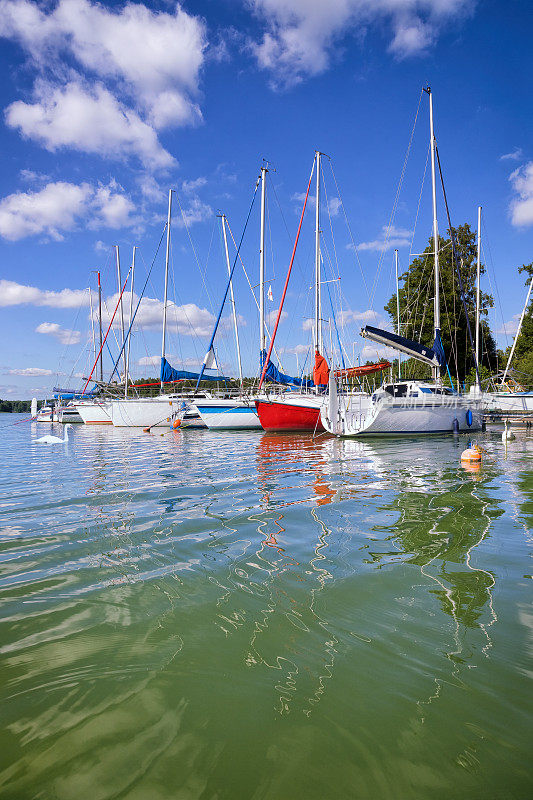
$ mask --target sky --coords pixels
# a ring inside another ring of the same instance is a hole
[[[531,79],[533,11],[529,0],[245,0],[96,2],[92,0],[0,0],[0,143],[3,165],[0,181],[0,398],[49,397],[52,386],[80,387],[94,364],[89,290],[96,302],[96,270],[101,272],[106,328],[118,297],[114,246],[118,244],[124,281],[137,246],[134,302],[153,266],[133,329],[130,368],[134,378],[159,374],[165,242],[157,249],[165,227],[169,188],[173,189],[167,354],[174,367],[196,370],[204,357],[228,278],[219,215],[228,217],[231,264],[248,214],[263,159],[268,162],[266,273],[273,300],[266,300],[270,321],[277,310],[316,149],[324,153],[321,213],[323,268],[323,332],[327,352],[338,360],[337,331],[349,359],[378,358],[381,352],[358,335],[362,324],[388,324],[382,308],[394,292],[394,248],[398,249],[401,272],[409,265],[409,254],[422,252],[431,234],[428,99],[421,87],[432,86],[436,133],[453,223],[477,226],[477,206],[482,205],[482,260],[486,267],[483,289],[495,295],[491,324],[501,347],[510,342],[527,292],[518,267],[533,260],[533,172]],[[310,197],[276,344],[282,367],[293,375],[310,358],[315,209]],[[244,373],[253,376],[258,368],[258,319],[250,285],[257,295],[259,239],[259,193],[257,189],[244,239],[233,281]],[[230,304],[225,305],[215,347],[222,370],[237,375]],[[103,353],[106,373],[117,354],[121,328],[114,324]],[[442,201],[438,198],[439,230],[447,228]],[[124,295],[126,326],[129,312],[129,284]]]

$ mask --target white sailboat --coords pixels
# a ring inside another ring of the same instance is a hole
[[[443,386],[440,380],[440,367],[442,362],[440,330],[439,264],[435,161],[435,144],[432,97],[430,87],[425,90],[429,96],[432,190],[434,259],[434,327],[435,341],[433,347],[426,347],[399,335],[399,312],[398,317],[398,333],[394,334],[368,325],[361,332],[363,336],[381,344],[391,347],[431,366],[433,371],[433,382],[412,381],[406,380],[385,384],[372,394],[370,406],[364,409],[354,407],[350,397],[338,395],[334,377],[330,374],[329,395],[328,403],[321,408],[322,424],[327,431],[335,435],[346,436],[431,434],[480,430],[482,425],[481,399],[462,396]]]
[[[509,371],[524,319],[533,289],[533,277],[532,277],[522,311],[517,330],[507,364],[500,381],[495,383],[493,391],[484,393],[483,402],[486,411],[498,411],[516,414],[521,413],[533,413],[533,392],[524,390],[515,379],[509,376]]]
[[[225,216],[221,214],[221,221],[226,261],[230,283],[230,297],[231,303],[241,390],[241,394],[233,397],[219,397],[203,398],[194,402],[194,407],[207,427],[212,430],[244,430],[261,429],[261,424],[255,408],[255,396],[242,394],[243,379],[239,338],[235,303],[228,248]],[[264,251],[266,174],[268,170],[264,165],[261,169],[261,235],[260,258],[260,284],[259,288],[260,302],[259,324],[261,343],[264,337]]]

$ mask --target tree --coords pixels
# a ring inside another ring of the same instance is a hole
[[[519,382],[529,389],[533,382],[533,297],[526,310],[522,324],[520,333],[518,337],[511,367],[515,369],[517,373],[517,378]],[[533,277],[533,262],[519,268],[519,273],[526,273],[526,285],[528,287]]]
[[[451,234],[448,230],[448,238],[439,237],[440,294],[441,335],[450,371],[461,384],[474,368],[474,358],[467,330],[466,317],[460,294],[456,266],[454,262]],[[399,290],[400,310],[400,332],[402,336],[431,345],[434,339],[434,257],[433,236],[423,254],[412,261],[408,269],[401,277],[403,284]],[[456,251],[472,336],[475,342],[475,324],[477,257],[476,235],[467,223],[454,229]],[[496,345],[488,323],[488,309],[493,306],[493,296],[480,291],[480,363],[492,371],[496,368]],[[396,328],[397,324],[396,297],[395,293],[385,307]],[[484,275],[485,269],[481,264],[480,273]]]

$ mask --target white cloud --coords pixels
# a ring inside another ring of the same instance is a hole
[[[533,225],[533,161],[531,161],[512,172],[509,178],[516,196],[512,199],[510,205],[511,219],[513,226],[522,227]]]
[[[39,191],[19,192],[7,196],[0,201],[0,236],[12,241],[31,235],[45,234],[58,241],[63,239],[62,231],[73,230],[83,218],[90,217],[90,226],[94,228],[105,227],[116,228],[134,224],[135,220],[130,215],[134,207],[131,201],[123,194],[120,186],[113,181],[107,186],[94,187],[87,183],[75,184],[60,181],[48,184]]]
[[[145,356],[140,358],[137,362],[138,366],[150,366],[159,367],[161,363],[161,355],[155,355],[153,356]],[[168,359],[171,360],[171,356],[168,356]]]
[[[53,374],[52,370],[33,367],[28,368],[10,369],[3,373],[7,375],[30,376],[49,376]]]
[[[215,318],[211,312],[192,303],[177,305],[170,300],[167,304],[167,330],[176,332],[181,335],[204,337],[211,335],[215,322]],[[163,302],[159,299],[144,297],[141,302],[134,323],[134,328],[161,329],[163,318]],[[106,300],[107,312],[104,308],[102,314],[104,325],[108,325],[119,298],[118,292]],[[130,292],[124,292],[123,301],[125,308],[129,308]],[[138,301],[138,296],[134,292],[134,309]],[[114,325],[118,325],[118,312],[115,316]],[[223,321],[224,328],[227,321]]]
[[[281,348],[279,350],[280,353],[284,353],[298,355],[307,354],[311,349],[309,344],[298,344],[293,347]]]
[[[340,325],[344,325],[352,323],[359,323],[364,322],[364,323],[377,321],[380,315],[376,311],[369,309],[361,311],[347,309],[342,311],[337,315],[337,319]]]
[[[207,47],[206,25],[202,19],[184,11],[178,2],[169,13],[152,10],[148,4],[128,2],[121,7],[111,9],[90,0],[60,0],[53,7],[25,0],[0,0],[0,36],[16,41],[25,49],[29,62],[39,75],[54,78],[54,85],[37,80],[35,104],[31,105],[18,101],[8,108],[8,124],[20,129],[23,134],[39,141],[50,150],[65,146],[110,157],[136,155],[150,167],[171,166],[173,159],[158,142],[156,130],[170,126],[179,126],[201,122],[202,116],[197,100],[200,78]],[[84,89],[76,72],[85,73],[92,86],[96,79],[100,81],[93,90]],[[74,108],[78,114],[75,118],[69,114]],[[66,69],[65,63],[73,64],[74,68]],[[99,117],[102,129],[96,124]]]
[[[377,239],[366,242],[362,242],[357,245],[357,249],[361,251],[368,250],[382,252],[380,251],[410,246],[411,243],[412,231],[407,229],[401,228],[383,226],[381,236]],[[349,244],[346,249],[353,249],[353,245]]]
[[[446,23],[472,10],[475,0],[327,0],[248,0],[251,6],[266,28],[260,41],[251,42],[249,46],[260,67],[273,73],[275,85],[291,86],[310,76],[318,75],[329,67],[332,56],[339,53],[338,43],[349,34],[361,36],[370,25],[386,26],[392,35],[389,50],[397,59],[423,53],[434,41]]]
[[[89,305],[89,295],[87,289],[77,290],[65,289],[58,291],[41,290],[36,287],[28,286],[0,278],[0,307],[5,307],[26,304],[38,306],[47,306],[57,308],[76,308]]]
[[[375,345],[366,345],[362,348],[360,358],[362,364],[366,361],[375,361],[377,362],[384,359],[392,360],[398,358],[398,353],[392,349]]]
[[[270,327],[274,325],[276,321],[278,313],[278,309],[273,309],[266,314],[266,324]],[[288,312],[282,310],[280,318],[280,323],[281,323],[288,318]]]
[[[80,340],[81,336],[80,332],[75,330],[68,330],[64,329],[57,323],[43,322],[34,330],[37,333],[53,336],[58,339],[61,344],[68,345],[78,344]]]
[[[182,183],[182,190],[186,193],[195,193],[199,189],[203,187],[207,184],[207,179],[201,176],[196,179],[192,180],[184,180]]]
[[[506,160],[517,161],[521,159],[523,154],[522,148],[517,147],[512,151],[508,153],[504,154],[500,156],[500,160],[504,161]]]
[[[24,137],[37,141],[52,153],[62,148],[70,148],[86,153],[121,159],[136,155],[147,167],[170,167],[175,160],[160,144],[155,132],[135,111],[124,106],[100,83],[88,89],[76,80],[58,88],[40,80],[35,87],[35,103],[29,103],[19,100],[7,107],[5,114],[7,126],[18,129]]]
[[[178,227],[190,226],[194,224],[206,221],[213,215],[213,210],[210,205],[206,204],[197,197],[193,197],[187,207],[181,209],[181,213],[177,220]]]
[[[496,330],[496,334],[510,336],[515,336],[518,329],[520,314],[516,314],[510,321],[504,322],[500,328]]]

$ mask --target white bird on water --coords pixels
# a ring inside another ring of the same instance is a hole
[[[509,423],[508,419],[505,419],[504,425],[505,425],[504,431],[502,433],[502,441],[511,441],[516,439],[515,435],[509,427],[508,428]]]
[[[52,444],[64,444],[69,442],[68,433],[68,428],[72,426],[68,423],[65,427],[65,438],[63,439],[55,436],[49,435],[44,436],[34,440],[35,443]]]

